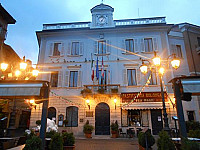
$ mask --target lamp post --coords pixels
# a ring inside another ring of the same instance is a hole
[[[151,62],[148,60],[142,60],[142,65],[140,67],[141,72],[144,74],[146,74],[148,71],[148,66],[144,64],[144,61],[148,61],[150,63],[150,71],[152,67],[155,67],[158,71],[160,83],[161,93],[162,101],[163,111],[164,123],[164,127],[163,129],[169,133],[170,130],[168,120],[166,109],[164,93],[163,88],[163,76],[165,72],[165,70],[162,66],[160,56],[159,58],[156,54],[156,52],[154,52],[154,58],[152,59],[153,65],[151,65]],[[168,62],[170,60],[168,59],[172,57],[171,64],[171,65],[174,69],[178,69],[180,65],[180,60],[176,58],[176,56],[177,55],[174,54],[170,55],[167,59]]]

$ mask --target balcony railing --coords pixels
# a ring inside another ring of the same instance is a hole
[[[81,94],[86,94],[84,95],[91,94],[116,94],[120,93],[120,84],[108,84],[106,85],[84,85],[84,88],[81,92]]]

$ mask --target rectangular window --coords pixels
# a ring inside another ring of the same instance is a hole
[[[55,72],[51,73],[51,87],[57,87],[58,85],[58,72]]]
[[[80,43],[78,42],[72,42],[72,44],[71,55],[79,55]]]
[[[144,40],[145,52],[153,52],[153,43],[152,38],[145,38]]]
[[[106,41],[104,40],[102,41],[98,41],[98,54],[106,54]]]
[[[131,86],[136,85],[136,69],[128,69],[127,72],[128,82],[128,86]]]
[[[125,40],[126,48],[126,52],[134,52],[134,40],[132,39],[127,39]]]
[[[77,87],[78,75],[78,71],[70,71],[70,82],[69,87]]]
[[[157,85],[157,81],[156,72],[153,68],[151,72],[151,77],[149,85]]]
[[[128,110],[128,126],[141,126],[141,111],[139,110]]]
[[[62,48],[62,44],[60,43],[54,43],[53,56],[60,56],[60,53]]]
[[[197,37],[198,45],[199,48],[200,46],[200,37]]]
[[[175,53],[177,57],[182,58],[182,54],[181,45],[176,45],[176,53]]]
[[[195,120],[194,115],[194,111],[187,111],[188,121],[194,121]]]

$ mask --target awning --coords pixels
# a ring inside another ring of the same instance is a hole
[[[148,103],[140,103],[136,102],[138,103],[133,103],[128,106],[127,106],[122,107],[122,109],[129,110],[133,109],[131,110],[142,109],[140,110],[145,109],[163,109],[162,102],[158,102]],[[166,107],[166,108],[170,108],[170,104],[169,103],[165,103]]]

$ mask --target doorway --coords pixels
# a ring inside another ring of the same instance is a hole
[[[151,110],[151,116],[152,128],[152,132],[154,135],[158,135],[158,134],[163,128],[163,123],[162,114],[162,110],[160,109],[156,109],[158,110]]]
[[[110,135],[110,109],[108,105],[109,104],[104,103],[100,103],[96,106],[95,111],[95,135]]]

